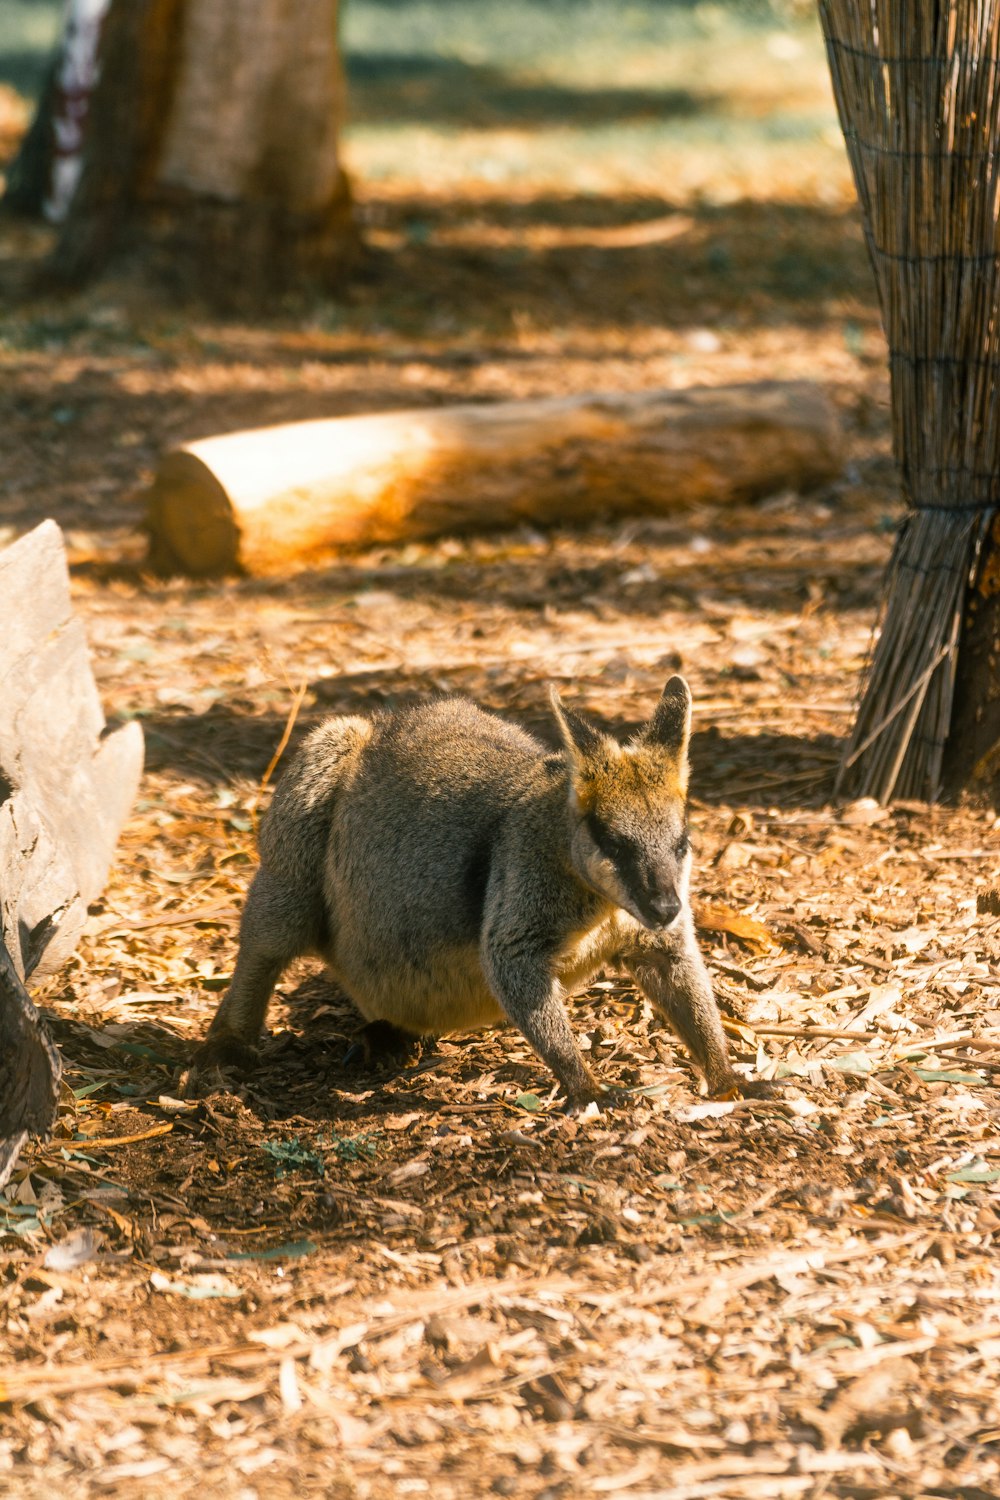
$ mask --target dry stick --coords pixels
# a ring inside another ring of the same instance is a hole
[[[84,1138],[69,1140],[56,1140],[47,1148],[43,1148],[41,1155],[50,1155],[53,1148],[70,1150],[93,1149],[108,1149],[122,1146],[161,1136],[174,1130],[173,1122],[162,1122],[144,1131],[119,1137]]]
[[[845,1039],[863,1041],[887,1041],[889,1037],[879,1032],[850,1030],[846,1028],[825,1028],[820,1026],[766,1025],[756,1025],[752,1023],[741,1023],[760,1036],[782,1036],[809,1039]]]
[[[118,936],[128,936],[137,931],[163,927],[188,925],[193,923],[204,922],[224,923],[239,917],[239,911],[227,903],[215,903],[180,912],[170,912],[106,929],[102,934],[102,938],[107,939]]]
[[[256,832],[256,812],[264,791],[288,744],[303,701],[308,689],[308,680],[303,679],[292,703],[280,741],[271,758],[248,810]]]
[[[883,733],[906,706],[912,697],[925,687],[930,677],[947,654],[949,649],[946,645],[911,686],[906,693],[881,720],[852,753],[844,758],[843,765],[845,770],[851,767],[870,745]]]

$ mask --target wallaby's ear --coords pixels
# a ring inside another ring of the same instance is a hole
[[[606,760],[609,755],[619,751],[617,743],[586,718],[575,712],[564,707],[557,689],[550,687],[550,701],[563,743],[571,758],[577,765],[586,761],[594,761],[599,757]]]
[[[675,674],[667,681],[660,699],[648,724],[642,734],[644,740],[667,750],[679,760],[686,761],[690,732],[692,701],[690,691],[684,679]]]

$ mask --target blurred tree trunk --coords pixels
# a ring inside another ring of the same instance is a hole
[[[62,221],[78,184],[91,95],[97,80],[101,33],[109,0],[66,0],[62,35],[47,71],[35,116],[8,175],[3,206],[28,215],[48,217],[53,224]]]
[[[91,101],[82,175],[52,259],[52,272],[63,283],[77,284],[99,271],[114,254],[125,251],[148,258],[155,273],[178,289],[200,291],[227,301],[240,301],[308,281],[334,282],[354,247],[349,193],[337,146],[343,91],[338,39],[338,0],[113,0],[103,25],[99,80]]]

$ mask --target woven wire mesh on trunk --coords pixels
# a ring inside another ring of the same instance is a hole
[[[1000,405],[994,397],[1000,365],[997,226],[1000,195],[999,0],[820,0],[820,11],[839,114],[858,193],[890,352],[894,448],[909,509],[888,570],[881,630],[871,656],[865,690],[841,770],[840,787],[858,796],[932,798],[938,796],[951,715],[965,599],[1000,492]]]

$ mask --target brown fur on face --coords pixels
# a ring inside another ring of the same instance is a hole
[[[658,787],[661,795],[686,799],[689,773],[688,757],[692,704],[687,683],[677,675],[669,679],[648,724],[624,747],[581,715],[565,708],[555,688],[549,696],[572,771],[575,791],[584,812],[603,784],[611,795],[617,789],[627,797],[641,794],[644,788]]]
[[[573,768],[573,792],[578,810],[582,815],[606,806],[645,805],[654,813],[658,804],[686,802],[688,775],[687,757],[680,760],[670,752],[639,740],[623,747],[609,740],[610,754],[575,764]]]

